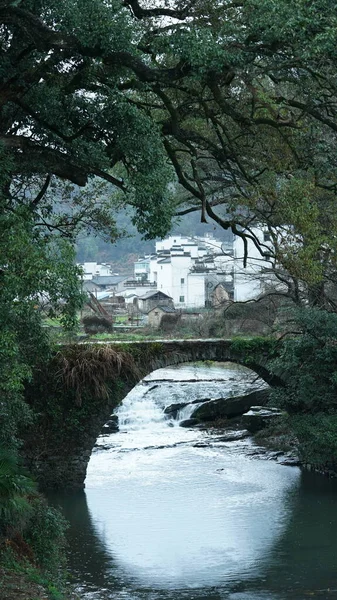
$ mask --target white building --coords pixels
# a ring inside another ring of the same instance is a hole
[[[270,257],[262,255],[252,240],[248,238],[247,243],[248,254],[246,267],[244,267],[244,246],[242,238],[234,235],[232,244],[228,242],[224,243],[211,237],[201,238],[190,238],[186,236],[172,236],[156,243],[156,253],[143,259],[142,265],[143,271],[147,273],[149,281],[156,283],[157,289],[172,297],[177,308],[198,308],[213,305],[212,294],[220,282],[234,301],[247,301],[258,297],[270,289],[281,289],[282,285],[276,279],[272,272],[273,263],[272,256],[272,243],[268,231],[262,227],[256,227],[252,231],[259,243],[263,245],[264,252],[268,255],[268,247],[270,251]]]
[[[225,275],[222,269],[227,260],[222,254],[222,243],[211,236],[194,238],[183,236],[172,236],[156,243],[156,253],[139,259],[135,264],[135,278],[140,282],[148,281],[151,285],[155,284],[158,290],[173,298],[175,308],[198,308],[210,305],[211,301],[211,291],[221,282],[226,282],[230,288],[231,275]]]
[[[262,256],[258,249],[252,240],[247,238],[247,245],[248,255],[246,268],[243,266],[244,262],[244,246],[242,238],[235,236],[233,246],[233,273],[234,301],[247,301],[258,297],[272,287],[277,290],[283,286],[275,277],[272,272],[273,264],[273,247],[269,232],[260,228],[254,228],[252,232],[263,247],[264,253],[268,255],[268,247],[270,250],[270,256]]]
[[[96,262],[85,262],[79,265],[83,270],[83,281],[91,280],[98,276],[107,276],[112,275],[112,271],[110,265],[106,263],[99,264]]]

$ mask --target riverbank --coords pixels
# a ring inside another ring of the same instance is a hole
[[[0,567],[0,600],[80,600],[78,595],[69,590],[65,592],[60,591],[57,587],[43,577],[38,570],[30,566],[31,567],[21,567],[21,571]]]
[[[23,573],[17,573],[0,567],[0,600],[33,600],[50,600],[50,597],[44,588],[40,584],[30,581],[27,575]]]
[[[306,423],[307,416],[296,415],[296,417],[285,416],[277,418],[269,425],[253,433],[245,431],[245,423],[241,418],[215,421],[206,425],[221,434],[229,436],[232,432],[237,434],[242,433],[244,437],[249,436],[256,446],[255,457],[270,460],[274,460],[281,464],[289,466],[298,466],[306,471],[314,472],[328,478],[337,478],[337,467],[332,457],[332,453],[335,449],[334,445],[329,436],[329,431],[326,432],[326,442],[317,443],[317,431],[308,430]],[[320,439],[324,438],[321,433]]]

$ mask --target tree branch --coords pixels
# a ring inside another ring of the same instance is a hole
[[[36,207],[42,199],[45,194],[47,191],[51,181],[51,176],[52,175],[48,174],[44,183],[41,189],[35,198],[31,203],[32,206]]]

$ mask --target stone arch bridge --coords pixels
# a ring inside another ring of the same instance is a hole
[[[202,361],[232,362],[246,366],[272,386],[284,385],[281,378],[269,372],[267,362],[271,355],[275,355],[275,341],[252,338],[248,340],[226,340],[214,339],[192,340],[166,340],[116,343],[110,344],[80,344],[62,347],[58,354],[83,356],[83,351],[107,347],[130,356],[136,368],[130,377],[130,371],[121,371],[118,377],[107,378],[108,394],[95,392],[93,388],[83,389],[79,399],[79,390],[72,389],[71,384],[63,385],[57,370],[50,369],[44,374],[36,375],[34,383],[27,390],[26,399],[37,416],[31,428],[23,434],[25,442],[23,448],[24,459],[29,469],[36,477],[42,489],[58,489],[74,491],[84,488],[87,465],[97,439],[114,408],[120,404],[128,392],[144,377],[158,368],[189,362]],[[85,364],[80,367],[85,370]],[[92,376],[95,380],[95,371]]]

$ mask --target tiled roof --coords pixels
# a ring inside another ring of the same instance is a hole
[[[127,277],[129,276],[98,276],[94,278],[91,281],[98,285],[116,285],[121,282],[129,278]]]
[[[163,259],[158,259],[157,262],[159,264],[165,264],[163,263],[167,264],[171,263],[171,258],[165,258]]]
[[[167,306],[158,305],[147,312],[149,312],[159,309],[166,313],[176,313],[176,311],[173,307]]]
[[[152,291],[150,291],[145,294],[144,295],[139,297],[139,299],[144,300],[146,300],[157,295],[159,295],[166,298],[171,298],[171,297],[164,293],[160,291],[156,290]]]

